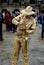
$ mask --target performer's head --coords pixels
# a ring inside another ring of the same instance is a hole
[[[30,16],[36,13],[33,11],[31,6],[27,6],[26,8],[21,11],[21,13],[25,15],[26,16]]]

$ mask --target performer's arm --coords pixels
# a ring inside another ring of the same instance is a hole
[[[33,21],[33,25],[32,23],[31,28],[29,24],[30,29],[29,27],[27,30],[27,33],[31,34],[35,32],[36,27],[36,23],[34,18]]]
[[[13,17],[12,23],[18,25],[20,21],[20,15],[16,17],[14,19]]]

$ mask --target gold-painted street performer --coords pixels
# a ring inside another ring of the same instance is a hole
[[[28,63],[28,56],[27,51],[28,53],[28,47],[27,49],[29,42],[29,38],[28,38],[30,34],[34,33],[36,28],[36,25],[35,20],[31,15],[35,14],[36,13],[32,11],[32,7],[31,6],[27,6],[26,8],[22,10],[20,15],[16,17],[12,20],[12,23],[17,25],[17,28],[15,36],[16,34],[15,38],[14,45],[14,53],[12,63],[12,65],[17,65],[18,64],[18,60],[20,49],[22,48],[23,57],[24,61],[23,65],[28,65],[29,61]]]

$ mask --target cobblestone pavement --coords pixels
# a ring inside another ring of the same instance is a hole
[[[30,35],[31,39],[28,47],[30,47],[28,49],[29,61],[29,65],[44,65],[44,39],[41,38],[41,26],[39,26],[41,25],[37,26],[35,33],[36,34]],[[5,29],[5,25],[3,25],[3,35],[4,41],[0,42],[0,65],[12,65],[12,57],[14,49],[13,47],[15,46],[13,45],[14,43],[15,34],[11,32],[6,32]],[[23,63],[23,57],[21,52],[23,51],[20,51],[20,55],[18,63],[18,65],[22,65]],[[11,10],[11,9],[10,8],[10,10]]]

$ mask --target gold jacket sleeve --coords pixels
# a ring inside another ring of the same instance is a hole
[[[33,21],[33,25],[32,23],[31,28],[30,27],[29,29],[30,25],[28,25],[27,33],[30,34],[34,33],[36,28],[36,23],[35,19],[31,20]]]
[[[18,17],[13,18],[12,23],[18,25],[19,24],[21,15],[17,16]]]

